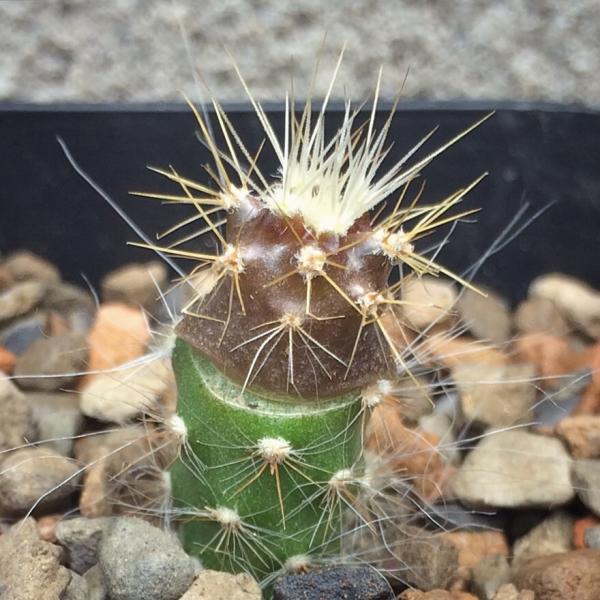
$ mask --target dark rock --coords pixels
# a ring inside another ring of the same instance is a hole
[[[17,361],[14,372],[20,387],[40,391],[55,391],[72,383],[76,378],[75,374],[81,372],[85,369],[88,353],[85,335],[69,333],[36,340]]]
[[[79,574],[83,574],[97,564],[99,548],[103,533],[112,521],[112,518],[94,518],[90,519],[82,517],[60,521],[56,528],[56,534],[57,542],[66,549],[67,563],[70,569]]]
[[[332,567],[313,571],[306,574],[296,575],[287,575],[281,578],[275,583],[273,593],[274,600],[296,600],[301,598],[305,600],[394,600],[394,593],[386,580],[373,569],[366,567]]]

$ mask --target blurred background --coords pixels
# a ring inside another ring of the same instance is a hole
[[[316,96],[324,94],[332,62],[345,42],[348,48],[336,94],[343,97],[344,89],[359,99],[371,93],[379,64],[385,65],[383,95],[390,97],[397,91],[410,67],[410,73],[404,95],[410,98],[550,101],[598,106],[600,102],[600,4],[599,0],[372,0],[358,1],[292,0],[0,0],[0,100],[47,102],[66,101],[94,102],[180,100],[182,90],[198,97],[190,61],[220,100],[236,101],[244,98],[225,48],[229,49],[258,99],[281,100],[293,71],[299,96],[304,95],[323,38],[326,32],[325,66],[316,86]]]

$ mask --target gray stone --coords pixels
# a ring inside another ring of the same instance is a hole
[[[572,472],[572,481],[578,496],[587,507],[598,516],[600,516],[600,460],[578,460],[574,462]]]
[[[516,508],[557,506],[567,503],[575,496],[570,479],[570,466],[571,460],[560,441],[555,439],[518,430],[488,433],[480,443],[468,454],[452,482],[452,490],[462,502],[470,506],[479,507]]]
[[[87,581],[80,575],[70,571],[71,580],[64,592],[60,600],[89,600],[89,593]]]
[[[508,305],[499,295],[488,289],[477,286],[481,291],[485,292],[487,297],[467,288],[462,291],[456,305],[462,320],[476,338],[499,344],[507,343],[511,335],[512,320]]]
[[[497,591],[502,585],[510,582],[511,574],[510,566],[506,557],[501,555],[488,555],[479,561],[472,569],[471,590],[482,600],[493,600]]]
[[[69,333],[36,340],[17,361],[14,372],[20,387],[28,389],[43,391],[55,391],[71,384],[76,379],[76,374],[84,371],[88,355],[87,342],[85,336],[81,334]]]
[[[585,532],[585,543],[587,547],[600,550],[600,526],[595,526],[597,527],[592,527],[588,528]]]
[[[88,590],[88,596],[87,600],[107,600],[108,594],[104,581],[104,577],[100,565],[97,564],[89,569],[83,576],[86,581]]]
[[[0,581],[3,588],[0,593],[3,600],[54,600],[60,598],[70,584],[71,576],[68,570],[60,564],[61,558],[61,551],[58,547],[39,539],[35,522],[32,518],[16,524],[8,532],[0,535]]]
[[[47,325],[47,317],[46,313],[35,312],[35,314],[21,319],[16,320],[0,330],[0,344],[17,356],[23,354],[29,347],[34,342],[44,337]]]
[[[394,594],[389,584],[384,578],[373,569],[367,566],[355,567],[340,566],[314,570],[305,574],[284,576],[277,580],[273,589],[273,600],[295,600],[301,598],[305,600],[344,600],[348,599],[363,600],[394,600]]]
[[[262,600],[262,592],[257,582],[249,575],[245,573],[233,574],[203,569],[198,575],[191,586],[179,600]]]
[[[498,428],[531,421],[533,416],[533,408],[536,398],[536,388],[532,380],[535,375],[535,370],[531,365],[521,364],[494,365],[478,364],[466,364],[452,369],[452,376],[458,388],[464,417],[468,423],[477,423]]]
[[[531,559],[558,553],[569,552],[572,548],[572,537],[573,519],[569,514],[562,512],[557,512],[546,518],[542,522],[516,541],[513,546],[513,565],[517,566]]]
[[[79,395],[72,393],[28,393],[27,398],[32,410],[32,420],[37,430],[37,439],[40,447],[48,447],[65,456],[71,456],[74,438],[81,431],[84,419],[79,409]]]
[[[109,595],[112,600],[176,600],[189,588],[196,573],[196,562],[184,553],[174,536],[139,519],[130,517],[121,517],[116,519],[104,534],[100,545],[99,560]]]
[[[6,377],[0,375],[0,452],[18,447],[24,444],[29,434],[33,432],[31,423],[32,415],[32,411],[29,402],[23,393],[13,384],[11,380]],[[4,457],[0,453],[0,460]]]
[[[42,298],[45,292],[45,285],[40,282],[31,280],[19,283],[0,294],[0,323],[7,321],[19,316],[26,314],[38,305]]]
[[[79,574],[83,574],[97,564],[99,548],[103,533],[113,520],[109,517],[99,518],[88,518],[81,517],[60,521],[57,525],[55,535],[59,544],[65,548],[67,563],[70,569]]]
[[[2,463],[0,473],[0,513],[12,515],[24,514],[34,507],[37,511],[55,508],[66,498],[76,491],[79,480],[79,468],[74,462],[49,449],[29,447],[12,452]]]

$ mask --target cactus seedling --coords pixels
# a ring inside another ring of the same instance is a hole
[[[430,133],[383,174],[380,168],[389,151],[386,140],[393,111],[381,130],[374,128],[381,72],[371,114],[365,123],[356,125],[361,113],[347,104],[342,125],[330,139],[326,138],[325,121],[328,95],[316,115],[309,100],[299,114],[292,101],[286,101],[284,140],[278,140],[263,108],[248,94],[279,164],[278,174],[270,181],[257,166],[257,158],[244,145],[221,106],[213,100],[214,113],[224,145],[219,149],[203,116],[190,104],[215,165],[207,169],[216,183],[214,189],[171,170],[158,171],[180,187],[174,195],[141,194],[193,207],[194,215],[167,233],[199,221],[201,228],[166,246],[141,245],[191,262],[192,267],[181,283],[193,291],[177,327],[173,362],[178,384],[178,415],[171,424],[187,448],[171,471],[172,490],[186,548],[210,568],[249,572],[263,581],[285,568],[294,569],[340,554],[345,511],[371,485],[363,451],[364,428],[370,411],[387,395],[388,380],[412,376],[407,366],[412,333],[403,318],[402,287],[406,277],[446,274],[469,286],[415,247],[424,235],[469,213],[452,211],[479,180],[433,205],[418,206],[419,193],[410,201],[409,185],[433,159],[485,119],[409,166],[412,155],[430,138]],[[213,254],[182,245],[207,232],[215,237],[217,248]],[[391,210],[384,215],[381,206],[392,197]],[[392,270],[398,264],[401,276],[394,282]]]

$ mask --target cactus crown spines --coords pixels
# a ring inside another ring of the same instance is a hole
[[[415,243],[438,227],[470,213],[449,214],[480,179],[435,205],[417,206],[422,190],[407,207],[404,201],[409,184],[432,159],[482,122],[486,117],[410,167],[405,164],[430,136],[426,136],[384,174],[378,172],[389,150],[386,141],[392,114],[378,132],[374,127],[380,78],[370,118],[357,128],[358,112],[347,102],[342,125],[330,139],[325,138],[325,113],[330,92],[315,118],[310,99],[299,116],[292,101],[286,100],[284,140],[279,141],[262,107],[249,96],[279,163],[279,175],[269,182],[257,165],[257,158],[248,151],[218,101],[212,102],[225,147],[219,149],[203,117],[190,102],[204,141],[212,155],[216,171],[209,169],[217,189],[178,175],[176,171],[155,170],[180,185],[182,195],[144,194],[192,205],[197,214],[165,233],[172,233],[193,222],[202,222],[202,228],[166,247],[155,248],[173,256],[197,261],[186,280],[195,291],[176,333],[217,364],[223,373],[247,388],[306,398],[315,398],[340,395],[405,369],[404,346],[408,335],[397,333],[407,326],[402,321],[401,283],[388,284],[392,266],[400,263],[416,274],[450,275],[462,283],[470,284],[415,250]],[[180,244],[206,232],[214,234],[221,248],[215,255],[183,250]],[[402,192],[390,215],[371,219],[367,212],[400,188]]]

